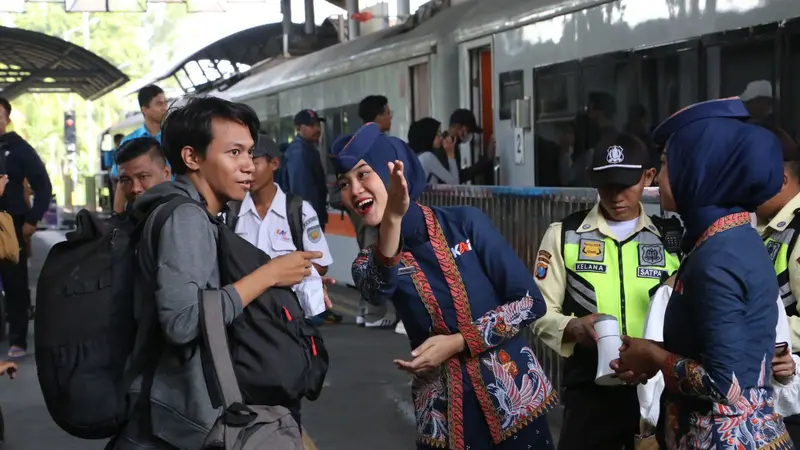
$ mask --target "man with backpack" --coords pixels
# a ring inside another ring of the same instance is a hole
[[[303,317],[297,298],[289,288],[310,275],[312,261],[322,257],[321,252],[294,252],[272,259],[234,234],[218,218],[230,200],[243,201],[253,180],[254,167],[251,156],[260,123],[254,111],[248,106],[212,97],[194,99],[169,114],[162,127],[162,144],[177,179],[153,187],[137,198],[129,215],[136,228],[103,231],[84,210],[78,215],[76,232],[52,249],[42,270],[41,301],[36,319],[36,359],[40,385],[51,416],[61,428],[83,439],[114,438],[107,448],[124,450],[145,448],[193,450],[221,447],[208,444],[223,428],[225,448],[235,448],[229,438],[266,418],[261,413],[274,413],[283,421],[300,424],[299,407],[302,397],[314,399],[319,395],[327,368],[327,354],[316,330],[294,317]],[[220,355],[228,360],[227,369],[219,364]],[[122,301],[133,291],[129,304]],[[239,423],[238,431],[227,428]]]
[[[285,193],[272,177],[279,168],[280,150],[275,141],[263,132],[258,135],[258,141],[253,152],[254,176],[250,191],[242,202],[230,202],[226,218],[228,226],[249,242],[274,258],[298,250],[309,250],[321,252],[323,257],[314,261],[311,276],[305,278],[300,284],[293,286],[307,317],[313,317],[326,311],[323,278],[333,261],[317,215],[311,205],[298,196],[290,193]]]

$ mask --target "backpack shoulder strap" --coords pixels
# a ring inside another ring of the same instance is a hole
[[[293,242],[297,250],[302,251],[304,250],[303,237],[303,216],[302,212],[303,206],[303,199],[298,195],[287,193],[286,196],[286,203],[287,219],[292,237]]]
[[[232,230],[235,230],[236,225],[238,221],[239,211],[240,213],[242,202],[240,201],[231,201],[227,203],[228,209],[225,215],[225,222],[226,226]]]
[[[242,402],[242,395],[235,374],[230,354],[226,332],[226,328],[223,318],[223,303],[220,290],[203,290],[200,304],[201,314],[200,322],[202,339],[204,344],[201,348],[207,357],[203,359],[203,370],[212,403],[215,407],[221,406],[227,409],[232,405]]]
[[[151,209],[151,214],[154,214],[152,226],[151,230],[152,248],[157,251],[159,244],[160,232],[164,225],[171,215],[180,205],[193,203],[200,204],[189,197],[182,195],[174,195],[166,201],[159,204]],[[143,228],[146,221],[142,221],[139,225]]]

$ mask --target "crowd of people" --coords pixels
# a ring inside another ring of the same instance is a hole
[[[665,449],[791,449],[800,437],[800,377],[796,372],[800,334],[795,293],[800,283],[800,250],[795,248],[800,225],[800,151],[791,136],[768,122],[755,120],[739,98],[702,102],[680,110],[655,129],[648,143],[635,133],[615,133],[591,152],[585,177],[599,192],[597,205],[552,223],[541,242],[533,275],[482,210],[467,206],[437,207],[417,202],[429,183],[462,183],[491,167],[492,153],[463,169],[458,147],[482,131],[470,110],[455,110],[445,131],[438,120],[426,117],[411,124],[407,141],[390,136],[392,113],[385,96],[368,96],[358,109],[364,124],[354,133],[339,137],[324,152],[334,166],[341,202],[356,226],[360,251],[352,266],[353,279],[364,304],[358,322],[372,328],[402,327],[412,350],[407,358],[392,361],[411,376],[419,449],[555,449],[547,415],[560,400],[565,409],[558,449],[630,450],[646,444]],[[324,235],[329,200],[319,142],[323,117],[308,109],[295,115],[296,137],[284,146],[259,130],[259,119],[250,107],[213,97],[199,97],[169,112],[163,90],[149,85],[138,94],[146,125],[121,141],[114,155],[115,192],[113,225],[129,219],[140,224],[132,302],[136,327],[127,367],[135,372],[127,386],[125,419],[110,437],[109,449],[205,449],[220,419],[229,427],[236,417],[256,417],[252,405],[286,408],[285,419],[302,428],[301,399],[318,396],[327,368],[327,354],[316,326],[342,319],[331,311],[326,272],[333,260]],[[0,99],[0,140],[5,146],[7,183],[0,204],[14,219],[21,249],[30,237],[50,200],[50,182],[35,151],[14,133],[3,133],[12,106]],[[218,318],[236,342],[231,353],[243,400],[222,410],[218,391],[230,388],[209,382],[209,323],[201,292],[215,292],[221,305]],[[0,266],[9,301],[10,357],[25,356],[28,320],[27,278],[15,275],[18,265]],[[528,329],[564,358],[563,391],[557,393],[523,332]],[[289,382],[248,384],[253,364],[276,358],[303,365]],[[597,324],[613,319],[621,344],[609,361],[600,356]],[[647,216],[641,202],[644,188],[658,183],[663,210],[677,213],[681,220]],[[248,345],[248,336],[254,340],[290,336],[292,345]],[[23,203],[25,178],[35,193],[32,206]],[[295,298],[299,311],[279,299]],[[653,147],[660,149],[660,162],[653,159]],[[270,337],[256,336],[271,326]],[[1,371],[16,368],[7,361]]]

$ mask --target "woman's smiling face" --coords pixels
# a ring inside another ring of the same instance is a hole
[[[338,181],[342,202],[348,210],[360,216],[364,224],[368,226],[378,226],[382,220],[387,200],[387,189],[379,175],[365,162],[361,160],[348,172],[339,176]]]

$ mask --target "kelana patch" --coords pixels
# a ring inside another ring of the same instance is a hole
[[[307,232],[307,236],[310,242],[312,243],[316,243],[320,241],[322,236],[321,226],[317,225],[312,227],[308,228]]]

